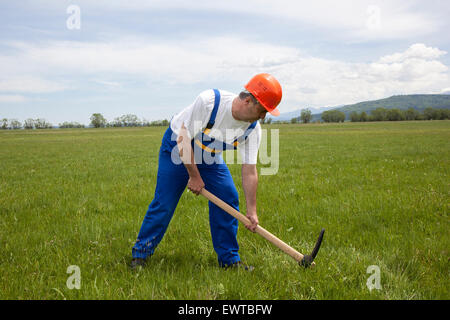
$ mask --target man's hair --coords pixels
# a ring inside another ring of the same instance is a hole
[[[241,100],[245,100],[247,97],[251,97],[252,101],[255,105],[259,103],[259,102],[251,93],[246,90],[245,90],[241,92],[240,91],[239,97]]]

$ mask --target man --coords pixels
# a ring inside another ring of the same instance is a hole
[[[166,230],[181,196],[185,188],[197,195],[205,188],[239,211],[238,194],[229,170],[221,155],[222,150],[239,147],[242,158],[242,183],[246,201],[247,217],[251,223],[245,227],[254,232],[258,222],[256,196],[258,179],[256,167],[257,156],[261,135],[261,128],[258,120],[265,118],[267,111],[276,117],[280,114],[276,107],[281,102],[282,92],[280,84],[273,76],[263,73],[255,76],[246,84],[245,90],[237,96],[229,92],[215,89],[202,92],[192,104],[174,116],[162,140],[159,156],[159,163],[155,196],[148,209],[132,252],[131,268],[144,266],[146,259],[154,253]],[[209,216],[213,247],[217,254],[219,265],[223,267],[243,267],[247,270],[251,269],[242,263],[238,252],[239,248],[236,237],[239,221],[209,201]]]

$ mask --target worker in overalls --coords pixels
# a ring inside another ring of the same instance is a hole
[[[131,268],[144,266],[147,258],[152,255],[163,237],[182,194],[185,188],[197,195],[204,188],[239,211],[239,201],[238,194],[229,170],[222,157],[221,152],[227,149],[239,149],[242,160],[242,184],[246,200],[247,217],[251,223],[245,227],[254,232],[258,222],[256,199],[258,179],[256,166],[258,150],[261,138],[261,127],[258,120],[265,118],[267,111],[276,117],[280,114],[276,107],[281,102],[282,90],[278,81],[271,75],[264,73],[253,77],[238,96],[229,92],[215,89],[202,92],[192,104],[173,117],[163,137],[159,155],[159,164],[155,194],[146,214],[132,252]],[[209,220],[213,245],[220,267],[243,267],[247,270],[251,268],[242,263],[238,253],[239,247],[237,240],[238,220],[209,201]]]

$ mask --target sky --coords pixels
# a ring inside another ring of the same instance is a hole
[[[378,99],[401,94],[430,94],[450,91],[450,18],[450,1],[401,0],[305,1],[230,0],[226,1],[110,0],[28,0],[14,1],[0,0],[0,118],[24,120],[42,118],[56,125],[65,121],[89,124],[92,113],[101,113],[109,121],[128,113],[150,121],[168,119],[193,102],[200,92],[213,88],[239,93],[251,77],[258,73],[270,73],[278,79],[283,89],[283,97],[279,107],[281,113],[308,108],[314,112],[322,108]]]

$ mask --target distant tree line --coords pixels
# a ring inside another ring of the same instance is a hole
[[[1,120],[1,124],[0,129],[4,129],[2,130],[9,129],[18,129],[22,128],[22,124],[16,119],[8,119],[4,118]]]
[[[40,118],[36,119],[29,119],[25,120],[23,124],[18,120],[16,119],[10,119],[4,118],[1,120],[0,129],[6,130],[9,129],[13,130],[25,128],[23,129],[49,129],[53,128],[52,124],[45,120]]]
[[[352,122],[385,121],[402,121],[425,120],[443,120],[450,119],[450,109],[433,108],[431,107],[425,108],[422,113],[411,107],[406,110],[396,109],[398,108],[388,109],[379,107],[373,110],[368,114],[364,111],[359,113],[355,111],[351,112],[348,119]],[[344,112],[337,110],[330,110],[322,113],[320,118],[324,122],[344,122],[347,118]],[[312,119],[311,112],[307,109],[303,109],[300,117],[292,118],[290,122],[294,124],[297,123],[309,123]]]
[[[300,117],[292,118],[291,121],[292,124],[298,123],[300,122],[305,123],[305,124],[310,122],[312,118],[312,114],[311,110],[307,109],[302,109],[301,112]]]
[[[354,111],[350,113],[349,120],[353,122],[383,121],[444,120],[450,119],[450,109],[441,109],[428,107],[421,112],[413,108],[405,110],[395,109],[388,109],[380,107],[371,111],[369,115],[365,112],[358,113]],[[169,126],[169,120],[164,120],[148,121],[144,119],[140,120],[136,115],[130,114],[124,115],[116,118],[109,123],[101,113],[94,113],[90,118],[90,127],[98,128],[107,127],[138,127],[161,126]],[[25,129],[50,129],[54,126],[44,119],[26,119],[23,124],[18,120],[3,118],[0,123],[0,129],[6,130]],[[323,122],[344,122],[346,119],[346,114],[338,110],[330,110],[322,113],[321,116]],[[309,123],[312,119],[311,111],[308,109],[303,109],[299,117],[291,119],[290,123]],[[85,128],[85,125],[77,122],[63,122],[57,126],[62,129],[67,128]],[[266,118],[261,121],[262,124],[272,124],[272,118]]]
[[[93,113],[90,119],[91,121],[90,125],[95,128],[106,127],[137,127],[160,126],[169,126],[169,120],[163,120],[149,121],[144,119],[140,120],[136,115],[130,114],[125,115],[115,118],[113,121],[109,122],[105,119],[103,115],[99,113]]]
[[[58,127],[63,129],[68,128],[85,128],[85,125],[77,122],[63,122],[58,125]]]
[[[337,110],[331,110],[327,111],[324,111],[321,116],[323,121],[326,122],[344,122],[346,118],[346,117],[345,113]]]
[[[306,123],[304,124],[311,122],[312,118],[312,113],[310,109],[306,108],[307,109],[302,109],[299,117],[297,117],[291,118],[290,122],[291,124],[302,123]],[[285,122],[280,122],[283,123],[287,123]]]
[[[321,116],[323,122],[344,122],[346,118],[346,114],[342,112],[337,110],[330,110],[322,113]],[[312,116],[312,112],[308,109],[303,109],[301,112],[300,117],[292,118],[291,121],[292,124],[299,123],[301,123],[300,122],[305,124],[311,122],[313,117]]]
[[[364,112],[359,113],[354,111],[350,115],[350,121],[355,122],[378,121],[401,121],[424,120],[443,120],[450,119],[450,109],[441,109],[433,108],[429,107],[424,109],[422,113],[412,107],[406,110],[401,110],[396,108],[392,109],[388,109],[380,107],[372,111],[369,115]]]
[[[118,117],[109,123],[101,113],[94,113],[90,118],[91,121],[89,127],[99,128],[102,127],[132,127],[165,126],[169,126],[169,120],[164,120],[148,121],[144,119],[140,120],[136,115],[129,114]],[[22,123],[16,119],[12,119],[2,118],[0,124],[0,129],[6,130],[25,129],[51,129],[55,127],[52,124],[46,120],[41,118],[35,119],[27,119]],[[69,128],[85,128],[86,126],[77,122],[68,122],[58,123],[58,127],[62,129]]]

